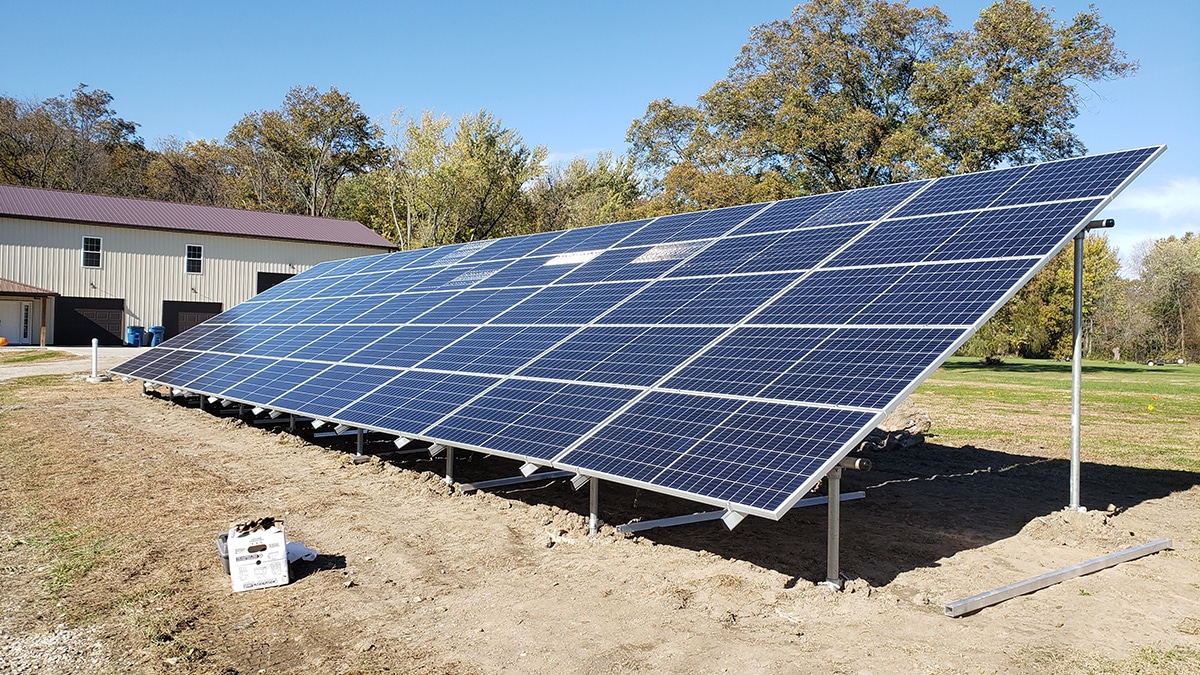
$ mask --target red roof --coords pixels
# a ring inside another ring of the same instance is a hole
[[[30,296],[35,297],[58,296],[58,293],[6,279],[0,277],[0,296]]]
[[[370,229],[355,221],[165,202],[142,199],[115,197],[6,185],[0,185],[0,215],[34,219],[210,233],[215,234],[360,246],[393,249],[394,245]]]

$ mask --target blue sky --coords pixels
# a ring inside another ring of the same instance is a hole
[[[37,100],[69,92],[80,81],[111,92],[118,114],[141,125],[139,132],[152,147],[160,137],[221,138],[245,112],[278,107],[287,89],[298,84],[347,91],[371,116],[384,119],[398,107],[413,115],[427,108],[456,117],[486,107],[533,144],[546,145],[555,161],[607,149],[622,153],[626,129],[652,99],[666,97],[688,103],[726,73],[753,25],[790,15],[794,2],[761,0],[661,2],[350,2],[277,1],[180,3],[168,2],[76,2],[0,0],[6,27],[0,45],[0,94]],[[1109,236],[1127,256],[1140,240],[1200,230],[1200,75],[1200,3],[1176,0],[1094,0],[1104,20],[1116,29],[1118,45],[1142,65],[1136,77],[1092,86],[1076,129],[1092,153],[1167,143],[1168,151],[1104,213],[1119,222]],[[958,28],[967,28],[989,2],[983,0],[911,1],[911,6],[938,4]],[[1086,1],[1055,2],[1055,16],[1064,21],[1087,7]]]

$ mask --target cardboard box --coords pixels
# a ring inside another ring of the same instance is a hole
[[[284,585],[290,581],[286,552],[286,539],[282,521],[276,521],[272,527],[247,533],[238,533],[234,527],[229,529],[227,541],[229,568],[234,592]]]

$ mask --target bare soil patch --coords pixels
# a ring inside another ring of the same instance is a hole
[[[870,451],[874,472],[847,472],[843,490],[866,490],[868,497],[843,506],[843,571],[852,579],[841,594],[813,584],[825,574],[825,509],[797,509],[777,523],[751,517],[731,532],[712,522],[624,536],[607,527],[596,537],[586,534],[587,494],[573,492],[565,481],[464,496],[441,483],[441,460],[403,458],[353,465],[348,446],[319,447],[294,436],[139,395],[139,384],[77,382],[28,388],[17,381],[0,384],[0,673],[157,672],[202,673],[317,672],[558,673],[636,672],[891,673],[1195,672],[1200,661],[1200,474],[1085,463],[1084,494],[1120,512],[1065,513],[1068,465],[1037,447],[911,445]],[[320,551],[317,561],[295,565],[289,586],[233,594],[216,553],[214,536],[232,521],[270,515],[285,520],[288,536]],[[956,620],[942,615],[944,603],[1160,537],[1173,537],[1176,549],[1074,580]],[[702,506],[604,483],[600,502],[607,522],[691,513]],[[459,480],[515,476],[514,462],[459,453]]]

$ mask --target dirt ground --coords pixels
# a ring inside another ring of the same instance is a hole
[[[779,522],[748,518],[732,532],[717,521],[622,536],[606,525],[598,536],[587,535],[587,491],[574,492],[565,481],[463,495],[442,483],[443,461],[402,456],[355,465],[348,445],[329,447],[140,394],[139,384],[46,381],[46,386],[0,385],[0,673],[161,672],[181,673],[370,672],[499,673],[896,673],[1195,672],[1200,663],[1200,474],[1084,463],[1084,494],[1119,507],[1117,512],[1064,513],[1068,464],[1040,448],[920,446],[867,453],[876,466],[870,473],[848,471],[842,489],[868,495],[843,506],[842,569],[850,580],[842,593],[816,585],[825,569],[825,507],[796,509]],[[287,535],[321,552],[316,562],[295,564],[290,585],[234,594],[216,553],[213,537],[232,521],[269,515],[285,520]],[[943,615],[943,604],[1163,536],[1174,539],[1174,548],[955,619]],[[601,510],[608,523],[692,513],[697,505],[607,483],[601,488]],[[516,475],[514,462],[460,453],[457,478],[464,481]]]

